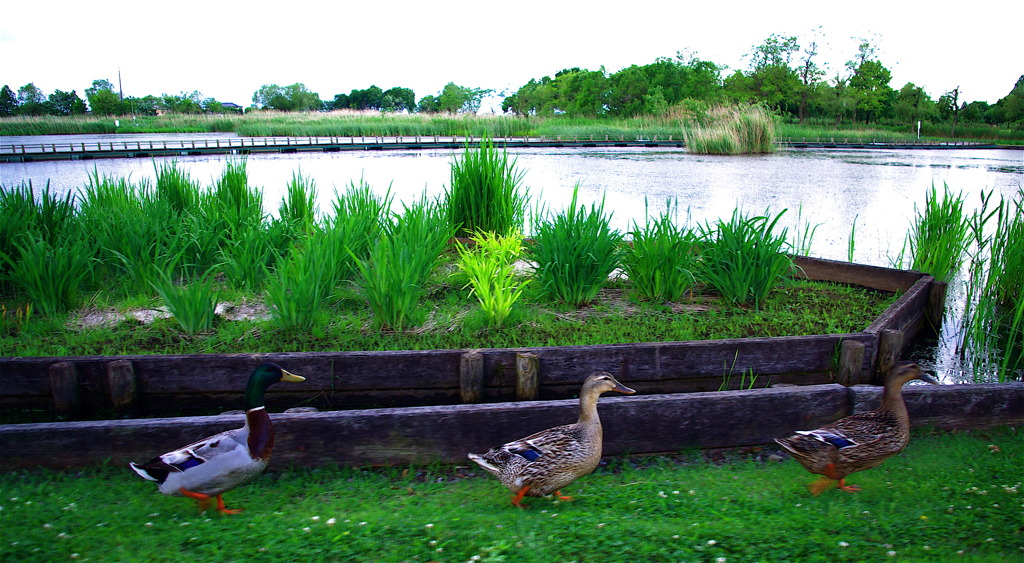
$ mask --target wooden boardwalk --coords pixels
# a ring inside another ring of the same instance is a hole
[[[479,144],[480,137],[456,136],[392,136],[384,137],[246,137],[203,139],[144,140],[107,140],[88,142],[5,144],[0,137],[0,162],[27,162],[49,160],[81,160],[105,158],[138,158],[219,154],[234,154],[320,152],[391,150],[459,149]],[[493,139],[496,146],[511,148],[585,148],[608,147],[685,148],[685,141],[681,138],[608,136],[583,138],[566,136],[542,137],[510,137]],[[940,149],[993,148],[997,145],[961,141],[941,143],[900,143],[868,141],[849,139],[802,139],[782,138],[777,141],[779,148],[864,149]]]

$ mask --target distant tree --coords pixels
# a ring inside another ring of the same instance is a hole
[[[920,120],[927,120],[936,116],[935,103],[922,88],[908,82],[897,94],[893,108],[894,118],[900,122],[912,124]]]
[[[987,114],[991,106],[986,101],[974,101],[961,107],[961,121],[967,123],[985,123]]]
[[[104,115],[122,115],[125,113],[123,104],[121,98],[108,79],[93,80],[92,86],[85,91],[87,100],[93,114]]]
[[[619,71],[610,77],[611,91],[608,104],[610,113],[617,116],[628,117],[639,115],[643,113],[645,109],[644,99],[650,88],[650,83],[646,74],[642,68],[636,65],[632,65]]]
[[[800,85],[798,89],[799,102],[798,107],[798,116],[801,123],[808,117],[810,103],[815,94],[820,91],[821,79],[826,73],[817,64],[815,59],[818,55],[818,42],[812,40],[801,52],[800,64],[796,69],[796,74],[800,81]]]
[[[417,112],[424,113],[435,113],[439,111],[438,97],[431,95],[427,95],[421,98],[417,106]]]
[[[42,91],[32,83],[29,83],[19,88],[17,96],[18,103],[17,114],[22,115],[44,115],[49,113],[48,109],[45,104],[46,98]]]
[[[265,109],[272,109],[280,111],[308,111],[312,110],[319,111],[325,106],[317,94],[308,90],[304,84],[296,83],[285,87],[281,87],[275,84],[265,85],[254,93],[252,100],[255,107]]]
[[[16,95],[8,85],[4,85],[0,90],[0,116],[9,116],[14,115],[18,107],[18,100]]]
[[[349,108],[350,98],[348,94],[338,93],[340,94],[336,94],[333,101],[327,103],[329,109],[337,110]]]
[[[438,110],[442,112],[459,113],[476,113],[479,109],[481,103],[484,96],[492,91],[488,89],[484,89],[460,86],[449,81],[442,90],[437,99]]]
[[[1024,74],[1017,81],[1009,94],[999,100],[988,109],[987,118],[990,123],[996,123],[1005,124],[1020,129],[1024,129]]]
[[[85,101],[80,98],[74,90],[70,92],[64,92],[60,90],[55,90],[48,98],[46,104],[51,114],[58,115],[80,115],[86,113],[86,106]]]
[[[133,112],[139,115],[156,116],[158,109],[162,109],[162,99],[152,95],[148,95],[141,98],[126,98],[125,101],[133,110]]]
[[[887,103],[892,98],[893,90],[888,84],[891,80],[891,72],[879,62],[874,60],[867,60],[858,67],[849,81],[849,87],[852,91],[855,102],[855,110],[863,112],[865,124],[869,122],[872,117],[878,117],[887,107]]]
[[[184,91],[179,95],[173,95],[163,94],[160,100],[159,108],[170,113],[185,114],[196,114],[203,113],[204,109],[203,104],[204,99],[199,91],[194,91],[187,95]]]
[[[940,97],[938,106],[940,115],[944,120],[951,121],[951,129],[950,136],[955,138],[955,130],[960,113],[961,107],[959,104],[960,88],[958,86],[952,90],[947,92]]]
[[[383,93],[381,109],[385,111],[393,111],[395,112],[406,111],[413,112],[416,108],[415,94],[412,89],[400,87],[393,87]]]

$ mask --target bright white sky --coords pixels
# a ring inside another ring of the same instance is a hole
[[[16,89],[32,81],[48,95],[56,89],[84,94],[94,79],[108,79],[117,86],[119,68],[125,95],[137,96],[201,92],[204,96],[248,106],[261,85],[302,83],[326,101],[357,88],[402,86],[414,89],[416,99],[437,94],[446,83],[512,92],[527,81],[573,67],[613,72],[633,64],[642,65],[684,49],[731,69],[747,69],[746,55],[772,33],[797,36],[803,47],[820,27],[821,59],[831,76],[847,72],[843,64],[854,57],[861,36],[878,46],[878,58],[894,75],[890,85],[897,90],[909,81],[923,87],[934,99],[959,85],[962,101],[994,102],[1008,94],[1024,70],[1021,30],[1024,4],[1009,2],[970,4],[937,0],[927,3],[867,0],[854,2],[733,0],[727,2],[633,1],[579,2],[519,0],[506,2],[452,0],[330,1],[289,0],[260,2],[177,1],[120,3],[55,0],[40,2],[6,2],[0,18],[0,83]]]

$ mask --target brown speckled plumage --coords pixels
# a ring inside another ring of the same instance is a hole
[[[513,500],[513,504],[520,506],[518,501],[524,496],[544,496],[558,492],[576,479],[593,471],[599,463],[602,452],[603,433],[597,410],[597,401],[602,393],[613,390],[624,393],[634,393],[632,389],[622,385],[610,373],[598,372],[589,376],[584,383],[580,395],[580,415],[576,423],[554,427],[492,449],[481,455],[469,453],[469,458],[494,475],[511,491],[517,495]]]
[[[852,492],[859,489],[854,485],[846,485],[844,479],[850,474],[875,467],[905,449],[910,437],[910,421],[901,393],[903,385],[910,380],[919,379],[934,384],[939,383],[913,362],[901,362],[892,368],[886,379],[882,402],[877,409],[849,416],[815,430],[797,433],[789,437],[775,439],[778,443],[811,473],[822,475],[826,480],[811,485],[811,493],[818,494],[838,479],[838,488]]]

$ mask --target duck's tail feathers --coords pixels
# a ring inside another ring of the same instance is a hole
[[[140,476],[144,479],[156,482],[158,479],[149,474],[145,468],[140,466],[133,462],[130,462],[130,467]]]

